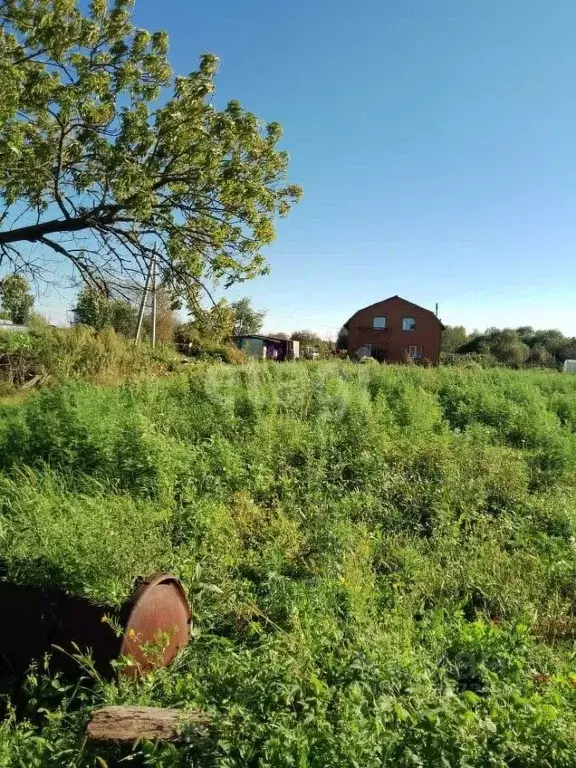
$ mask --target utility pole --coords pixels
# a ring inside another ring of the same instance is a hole
[[[154,253],[152,260],[152,315],[151,320],[152,324],[151,333],[151,344],[153,350],[156,345],[156,335],[157,313],[157,287],[156,278],[157,266],[156,253]]]
[[[142,329],[143,321],[148,293],[152,276],[153,268],[155,271],[155,253],[150,261],[146,281],[140,306],[137,328],[135,338],[135,343],[138,344],[139,342]]]

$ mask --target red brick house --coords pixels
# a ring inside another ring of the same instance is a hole
[[[377,359],[390,362],[404,362],[409,357],[417,361],[428,361],[438,364],[443,325],[433,312],[410,302],[398,296],[394,296],[359,310],[343,326],[348,329],[348,352],[352,358],[368,354]]]

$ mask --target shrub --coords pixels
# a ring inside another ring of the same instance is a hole
[[[69,329],[58,329],[48,326],[36,325],[27,334],[8,332],[0,333],[0,376],[8,386],[18,386],[36,377],[46,382],[52,382],[82,379],[102,383],[114,383],[145,373],[155,374],[175,366],[177,357],[173,350],[164,346],[152,351],[147,345],[135,346],[133,342],[119,336],[109,327],[96,331],[86,326],[76,325]]]
[[[200,335],[199,331],[188,324],[183,324],[176,329],[175,338],[178,349],[184,354],[197,360],[206,361],[217,361],[235,364],[242,364],[248,361],[245,356],[235,345],[226,342],[213,340]]]

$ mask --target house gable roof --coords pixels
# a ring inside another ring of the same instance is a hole
[[[395,295],[383,300],[381,300],[358,310],[344,323],[344,327],[348,328],[350,323],[357,315],[366,310],[385,304],[390,301],[395,300],[399,300],[416,309],[431,316],[435,321],[439,323],[442,329],[445,327],[436,315],[432,311],[414,303],[409,301],[398,295]]]

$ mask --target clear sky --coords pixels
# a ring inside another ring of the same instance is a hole
[[[481,329],[489,325],[555,327],[576,336],[576,0],[325,0],[278,2],[223,0],[207,4],[182,0],[136,0],[135,23],[141,26],[170,32],[172,65],[182,75],[196,67],[199,54],[207,50],[221,56],[217,103],[235,98],[263,119],[280,121],[285,131],[284,145],[291,155],[291,179],[304,187],[304,199],[278,227],[278,241],[267,251],[272,274],[227,293],[231,299],[248,294],[256,307],[268,310],[266,327],[270,332],[308,327],[332,335],[356,309],[396,293],[432,309],[438,301],[443,322]]]

